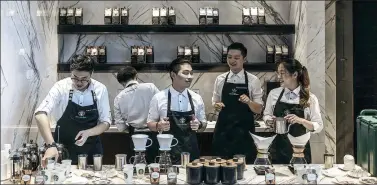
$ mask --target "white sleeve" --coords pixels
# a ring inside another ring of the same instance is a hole
[[[200,122],[205,123],[206,121],[205,106],[202,98],[201,96],[199,100],[198,98],[198,106],[196,114],[196,117]]]
[[[266,123],[267,120],[271,120],[273,116],[274,106],[272,92],[274,91],[270,91],[270,92],[267,98],[265,108],[263,114],[263,119]]]
[[[150,105],[148,115],[147,122],[159,121],[160,117],[158,107],[158,99],[156,95],[158,94],[154,95],[150,103]]]
[[[212,100],[212,105],[214,105],[216,103],[221,101],[221,98],[219,90],[220,81],[218,76],[215,81],[214,86]]]
[[[100,98],[99,96],[98,99],[98,103],[97,101],[98,106],[99,118],[99,123],[105,122],[110,125],[112,123],[111,120],[111,114],[109,102],[109,97],[108,92],[106,87],[103,88]]]
[[[35,113],[42,112],[46,112],[47,115],[49,115],[53,110],[56,106],[60,104],[61,97],[62,95],[59,89],[59,85],[55,83],[53,87],[50,90],[48,94],[41,103],[35,111]]]
[[[115,96],[114,103],[114,120],[116,127],[117,125],[118,131],[122,131],[126,130],[127,126],[125,120],[124,121],[120,108],[119,99],[121,98],[117,96],[116,98]]]
[[[263,105],[263,99],[262,101],[263,94],[263,90],[261,86],[261,82],[260,82],[259,78],[255,78],[251,83],[251,92],[250,96],[252,101],[261,105]]]
[[[309,108],[310,110],[310,115],[309,120],[313,125],[314,131],[311,132],[313,133],[318,133],[322,131],[323,127],[323,121],[321,115],[319,103],[317,97],[312,95],[310,98],[311,99]]]

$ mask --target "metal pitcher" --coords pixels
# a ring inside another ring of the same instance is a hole
[[[275,121],[275,133],[280,134],[287,134],[289,131],[292,124],[288,124],[288,125],[287,127],[287,123],[286,119],[285,119],[281,117],[277,117]]]

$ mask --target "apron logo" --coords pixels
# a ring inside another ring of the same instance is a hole
[[[78,114],[81,118],[82,117],[85,115],[85,111],[79,111]]]
[[[179,121],[181,124],[185,124],[186,120],[183,116],[182,118],[179,119]]]
[[[229,95],[233,95],[236,96],[240,94],[237,93],[237,89],[235,88],[233,88],[231,93],[229,93]]]

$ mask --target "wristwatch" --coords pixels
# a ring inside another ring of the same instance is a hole
[[[57,148],[57,146],[55,142],[54,142],[50,144],[48,144],[46,145],[46,149],[53,147]]]

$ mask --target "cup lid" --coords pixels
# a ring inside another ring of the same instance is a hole
[[[195,162],[191,162],[193,163],[189,163],[185,166],[187,167],[192,168],[198,168],[203,166],[203,164]]]
[[[222,164],[221,163],[221,167],[230,168],[236,168],[237,166],[235,163],[228,161],[226,162]]]
[[[209,168],[213,167],[212,168],[220,167],[220,164],[218,164],[212,161],[209,162],[204,164],[205,167],[211,167]]]

